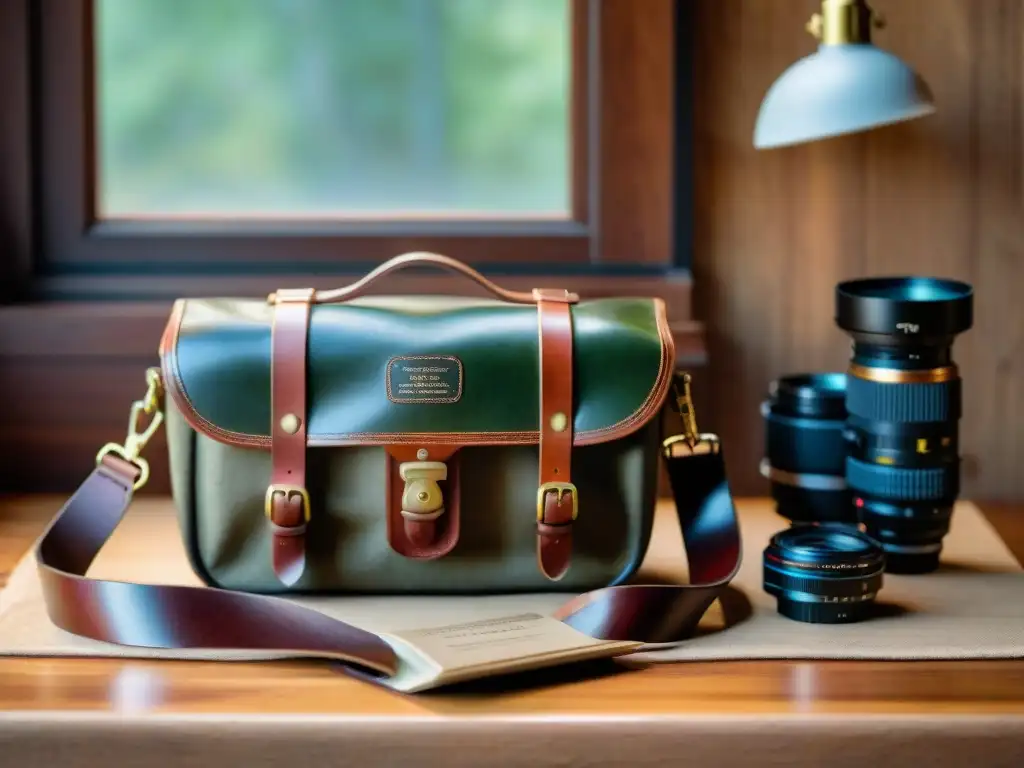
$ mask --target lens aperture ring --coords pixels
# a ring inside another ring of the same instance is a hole
[[[770,554],[765,558],[764,576],[767,587],[789,592],[798,592],[817,596],[819,602],[834,602],[842,598],[848,601],[872,599],[882,587],[882,570],[875,570],[872,574],[863,569],[856,574],[846,578],[824,577],[817,576],[813,573],[802,572],[790,563],[773,561]]]
[[[920,422],[946,422],[959,420],[962,409],[961,382],[959,378],[933,383],[882,383],[876,380],[858,377],[851,366],[851,374],[848,378],[846,407],[850,414],[868,420],[897,423]],[[862,369],[867,371],[886,370],[882,369]]]
[[[846,477],[850,488],[875,498],[912,502],[936,500],[956,497],[959,493],[959,463],[930,468],[903,468],[872,464],[848,456],[846,466]]]

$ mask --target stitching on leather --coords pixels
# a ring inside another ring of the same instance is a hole
[[[187,302],[175,303],[168,325],[171,329],[170,340],[162,356],[161,366],[164,381],[165,391],[171,396],[185,420],[193,429],[225,442],[243,447],[268,447],[272,444],[270,436],[251,435],[224,430],[208,420],[199,413],[187,393],[177,362],[177,348]]]
[[[661,353],[658,376],[646,399],[634,413],[617,423],[604,428],[586,431],[586,440],[575,444],[591,444],[623,437],[641,427],[653,418],[661,409],[675,366],[675,346],[667,318],[667,313],[664,301],[655,297],[654,302],[657,325],[661,342]]]
[[[201,415],[188,395],[177,362],[177,348],[187,303],[183,300],[174,305],[168,325],[171,340],[162,351],[161,367],[166,390],[178,407],[187,423],[194,429],[222,442],[240,447],[270,448],[271,436],[242,433],[222,429]],[[382,433],[367,432],[355,433],[330,433],[307,437],[307,444],[312,447],[331,447],[412,444],[422,445],[459,443],[467,445],[526,445],[539,443],[540,430],[516,432]],[[664,400],[675,364],[675,347],[668,322],[665,302],[655,297],[653,303],[661,345],[659,371],[654,384],[641,406],[627,417],[611,425],[598,429],[575,431],[573,446],[592,445],[624,437],[645,425],[659,412]]]

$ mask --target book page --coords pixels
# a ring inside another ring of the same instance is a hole
[[[639,647],[642,643],[609,641],[592,638],[553,618],[534,613],[526,613],[505,617],[468,622],[446,626],[391,632],[384,636],[402,657],[402,670],[391,680],[382,682],[390,687],[410,692],[466,680],[588,659],[620,655]]]

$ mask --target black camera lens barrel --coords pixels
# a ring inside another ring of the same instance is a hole
[[[958,423],[962,413],[962,387],[959,371],[951,355],[955,337],[970,328],[973,321],[973,289],[967,284],[951,280],[915,277],[894,277],[847,281],[836,288],[836,324],[853,339],[853,352],[847,373],[848,453],[845,475],[854,496],[859,518],[869,534],[885,547],[890,572],[923,573],[938,567],[943,539],[949,528],[949,513],[960,491]]]
[[[778,514],[794,522],[856,521],[856,514],[845,477],[846,449],[844,432],[846,420],[845,397],[845,375],[841,373],[815,373],[786,376],[772,382],[769,389],[769,398],[762,403],[761,410],[765,425],[765,452],[759,471],[769,481]]]
[[[840,373],[802,374],[783,377],[772,382],[769,391],[769,399],[762,403],[761,412],[766,421],[766,455],[773,467],[793,473],[830,475],[837,471],[841,474],[845,455],[842,432],[847,413],[845,405],[845,376]]]
[[[854,527],[844,524],[822,524],[791,527],[774,535],[763,553],[763,583],[765,591],[777,599],[777,609],[780,614],[796,621],[834,624],[860,621],[870,616],[878,593],[884,584],[885,555],[881,547]]]

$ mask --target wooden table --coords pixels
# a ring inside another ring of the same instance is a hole
[[[603,667],[586,681],[546,673],[543,682],[528,677],[509,691],[507,682],[481,683],[458,691],[405,697],[346,678],[322,663],[211,663],[49,659],[0,659],[0,766],[106,765],[127,768],[144,765],[332,766],[337,765],[528,765],[819,766],[1024,766],[1024,661],[954,662],[724,662],[665,665],[620,674]],[[0,521],[0,583],[41,530],[54,503],[29,500],[10,509]],[[1019,559],[1024,559],[1024,507],[980,505]]]

